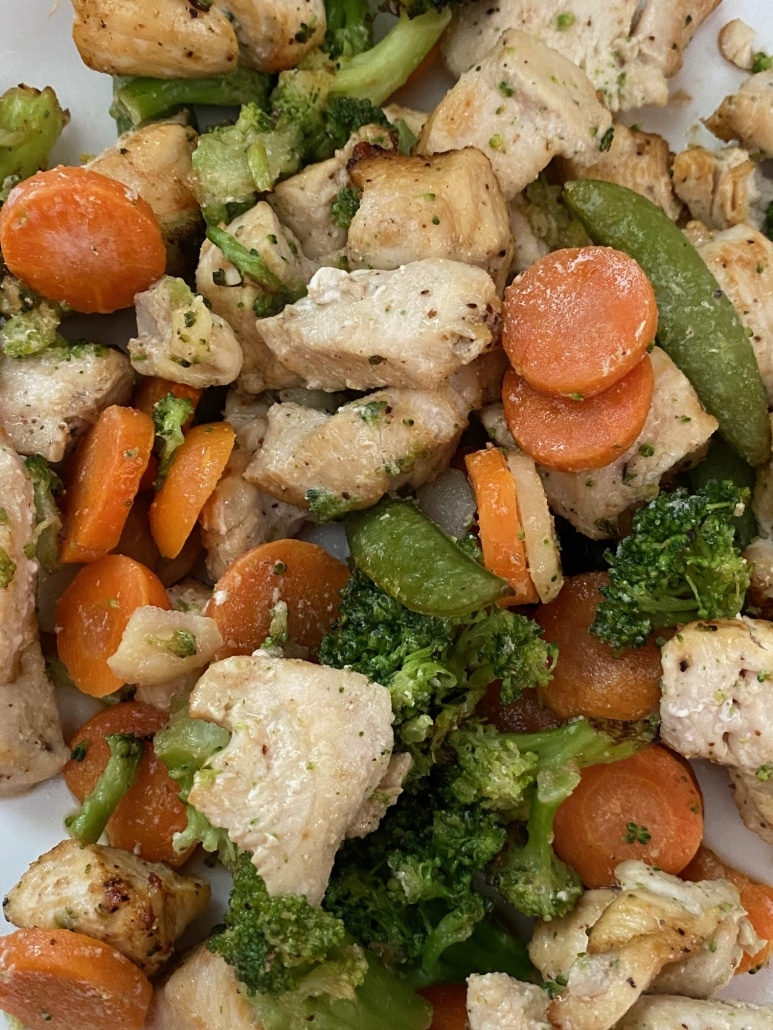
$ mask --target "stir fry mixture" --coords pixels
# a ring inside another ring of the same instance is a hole
[[[769,406],[773,405],[773,188],[761,164],[773,155],[773,60],[738,19],[722,27],[720,53],[746,72],[740,87],[703,120],[718,142],[673,154],[664,139],[631,124],[634,108],[665,104],[685,46],[721,0],[518,1],[394,0],[376,17],[365,0],[72,0],[74,42],[88,67],[113,76],[117,144],[78,167],[48,167],[50,149],[70,119],[50,87],[14,86],[0,100],[0,797],[17,796],[61,773],[74,798],[57,845],[32,864],[2,902],[13,931],[0,938],[0,1006],[13,1026],[55,1030],[395,1030],[753,1030],[773,1027],[773,1006],[718,999],[734,975],[759,971],[773,954],[773,886],[756,882],[704,846],[703,798],[689,758],[726,767],[743,823],[773,846],[773,484]],[[389,101],[427,59],[445,63],[452,85],[430,113]],[[57,690],[89,696],[94,714],[66,741],[58,718]],[[211,905],[207,864],[228,879],[230,898],[201,934],[181,936]],[[118,347],[101,343],[99,316],[134,307],[137,326]],[[73,339],[70,313],[93,314],[94,338]]]

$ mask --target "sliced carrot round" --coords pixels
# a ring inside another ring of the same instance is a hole
[[[101,698],[118,690],[124,684],[108,667],[107,660],[116,651],[130,617],[137,607],[151,605],[165,609],[169,609],[169,600],[161,581],[152,571],[133,559],[119,554],[109,554],[85,566],[77,573],[56,604],[55,615],[58,654],[74,684],[84,693]]]
[[[166,250],[158,221],[149,204],[125,185],[99,173],[80,167],[61,166],[35,174],[14,187],[0,211],[0,249],[9,270],[41,295],[85,313],[106,313],[131,306],[135,294],[146,289],[163,274],[166,262]]]
[[[703,837],[703,804],[700,789],[689,763],[679,755],[659,745],[652,745],[628,758],[582,769],[580,782],[558,809],[554,823],[554,848],[558,856],[577,871],[587,888],[600,888],[614,883],[614,868],[625,859],[638,859],[673,874],[681,872],[696,853]]]
[[[0,939],[0,1009],[14,1016],[29,1030],[135,1030],[143,1027],[152,996],[152,986],[143,971],[109,944],[66,929],[24,928]]]
[[[65,480],[66,494],[63,516],[64,527],[60,558],[63,563],[90,562],[114,549],[117,545],[150,458],[155,436],[154,426],[149,416],[133,408],[114,405],[103,410],[95,423],[80,442]]]
[[[661,650],[653,643],[619,653],[589,632],[598,603],[603,599],[599,589],[610,582],[608,575],[602,572],[592,572],[569,577],[555,600],[536,609],[533,616],[542,628],[545,639],[558,645],[558,656],[551,681],[540,694],[543,701],[564,720],[583,715],[589,718],[617,720],[638,720],[648,715],[660,700]]]
[[[161,861],[175,869],[187,860],[193,849],[178,853],[173,846],[173,835],[184,830],[187,824],[186,806],[179,800],[179,788],[153,750],[153,738],[167,723],[167,715],[151,705],[138,702],[124,702],[102,709],[79,729],[70,742],[71,751],[78,757],[69,760],[64,767],[63,775],[68,787],[79,801],[83,801],[92,791],[108,762],[110,750],[106,740],[107,735],[115,733],[131,734],[140,738],[145,746],[135,782],[117,805],[106,826],[105,831],[109,844],[133,853],[150,862]]]
[[[225,468],[233,446],[235,434],[231,425],[226,422],[197,425],[187,433],[183,442],[175,453],[172,464],[161,487],[152,502],[149,517],[151,532],[161,555],[166,558],[175,558],[182,550],[195,525],[205,503],[214,490]]]
[[[478,510],[478,525],[485,567],[510,583],[514,593],[501,599],[500,605],[518,605],[535,603],[540,600],[528,570],[524,534],[518,508],[515,479],[502,453],[498,448],[490,447],[469,453],[465,457],[465,464],[474,492]]]
[[[441,983],[422,988],[419,992],[432,1006],[432,1020],[428,1030],[466,1030],[468,1023],[466,1004],[467,987],[465,983]]]
[[[136,384],[132,399],[132,405],[152,417],[155,405],[170,393],[179,398],[190,400],[195,410],[203,394],[203,389],[183,383],[179,383],[156,376],[141,376]],[[182,427],[184,429],[188,428],[189,423],[185,422]]]
[[[516,372],[538,391],[554,395],[591,397],[605,390],[632,370],[654,339],[657,327],[657,309],[654,291],[645,273],[634,259],[611,247],[592,246],[555,250],[534,263],[509,286],[504,295],[502,343]]]
[[[215,620],[224,640],[223,646],[216,656],[217,660],[234,655],[253,653],[270,635],[272,611],[281,600],[288,606],[288,633],[291,641],[307,648],[315,655],[323,637],[329,630],[338,613],[339,593],[350,577],[346,565],[315,544],[298,539],[283,539],[256,546],[235,560],[216,584],[204,613]]]
[[[569,472],[591,470],[605,466],[621,455],[636,439],[642,430],[650,408],[654,385],[653,369],[649,356],[645,355],[629,373],[602,393],[584,400],[551,396],[538,392],[511,368],[505,373],[502,396],[506,421],[517,444],[537,462],[546,468]]]

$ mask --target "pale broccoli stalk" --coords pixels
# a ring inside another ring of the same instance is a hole
[[[170,392],[154,405],[152,415],[157,439],[160,445],[158,470],[156,485],[160,486],[169,471],[176,451],[184,441],[183,427],[193,414],[194,406],[189,398],[181,398]]]
[[[46,166],[51,149],[69,120],[69,113],[61,108],[53,89],[46,87],[43,91],[24,85],[9,88],[0,98],[0,205],[4,202],[13,186]]]
[[[62,525],[60,512],[55,497],[63,491],[62,481],[41,455],[35,454],[25,458],[24,462],[33,486],[36,521],[34,537],[37,558],[42,568],[51,574],[59,568],[59,535]]]
[[[207,238],[221,250],[225,258],[233,264],[242,275],[261,288],[261,292],[254,301],[253,308],[257,317],[262,318],[278,313],[287,305],[306,295],[306,286],[302,279],[297,278],[285,283],[271,270],[263,257],[254,248],[249,250],[236,240],[234,236],[222,229],[210,226],[207,231]]]
[[[102,834],[108,821],[118,804],[135,782],[143,754],[144,746],[142,740],[133,734],[113,733],[104,737],[111,753],[107,764],[93,790],[83,802],[77,813],[65,819],[65,824],[71,837],[87,843],[95,843]]]

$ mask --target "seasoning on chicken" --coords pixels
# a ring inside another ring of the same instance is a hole
[[[611,125],[611,116],[598,100],[593,86],[583,71],[560,54],[520,31],[509,29],[479,63],[464,74],[439,103],[425,125],[416,148],[419,153],[427,155],[470,146],[477,147],[489,158],[506,199],[510,199],[522,190],[557,154],[569,158],[591,153],[602,144]]]
[[[748,152],[739,147],[726,147],[711,151],[699,146],[692,146],[673,157],[673,189],[688,208],[692,218],[709,228],[723,230],[740,223],[758,229],[763,228],[766,210],[773,198],[773,184],[763,174],[759,163],[753,161]]]
[[[35,618],[35,582],[38,565],[29,551],[36,523],[36,514],[33,484],[23,462],[13,448],[0,422],[0,671],[0,677],[3,682],[14,678],[19,669],[21,654],[36,640],[37,630]]]
[[[251,66],[261,71],[275,73],[295,67],[303,57],[322,43],[326,28],[325,5],[323,0],[240,0],[216,0],[215,6],[228,16],[233,26],[239,43],[242,59]]]
[[[469,1030],[552,1030],[553,1024],[548,1020],[547,1010],[549,999],[547,992],[537,985],[519,981],[502,972],[470,975],[467,981],[467,1009]]]
[[[232,731],[231,741],[196,778],[188,800],[215,825],[224,827],[235,844],[252,853],[252,860],[271,894],[291,893],[306,896],[312,904],[320,904],[338,847],[364,800],[376,789],[388,766],[392,748],[392,709],[388,690],[358,673],[318,666],[296,659],[278,659],[259,652],[252,656],[232,658],[213,664],[197,683],[189,702],[190,715],[218,723]]]
[[[133,384],[133,372],[128,358],[118,350],[94,344],[62,342],[21,360],[0,356],[0,421],[17,453],[25,455],[40,454],[49,462],[60,462],[70,447],[106,406],[127,403]]]
[[[348,165],[350,181],[360,194],[357,208],[349,226],[346,248],[350,268],[391,269],[426,258],[447,258],[477,266],[488,272],[501,296],[512,263],[514,246],[510,229],[508,208],[488,159],[481,151],[471,147],[426,157],[406,156],[376,147],[357,146]]]
[[[2,902],[5,919],[19,927],[65,928],[106,942],[137,964],[149,976],[154,975],[171,957],[175,943],[189,923],[206,909],[210,896],[210,886],[207,880],[174,872],[162,862],[150,863],[122,849],[66,839],[32,863]]]
[[[762,158],[773,158],[773,69],[751,74],[736,92],[726,96],[712,115],[702,121],[717,138],[728,142],[737,140],[744,149]]]
[[[280,314],[258,321],[258,330],[278,361],[302,378],[308,387],[331,392],[344,389],[367,390],[386,386],[421,389],[437,388],[458,369],[492,347],[498,334],[500,303],[493,280],[483,269],[457,261],[439,258],[416,261],[392,270],[361,269],[350,273],[335,268],[321,268],[310,281],[307,296],[284,308]]]

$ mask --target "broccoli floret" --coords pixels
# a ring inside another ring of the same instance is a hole
[[[740,612],[749,583],[749,567],[735,543],[734,517],[740,514],[749,500],[749,491],[728,481],[709,480],[692,495],[684,488],[661,494],[634,515],[631,533],[620,542],[615,552],[608,552],[610,584],[600,589],[605,598],[598,605],[591,632],[617,649],[643,646],[653,631],[698,619],[731,618]]]
[[[62,307],[52,302],[40,299],[30,307],[10,317],[0,328],[0,347],[5,355],[15,358],[21,358],[35,354],[57,343],[60,338],[58,332],[62,314]]]
[[[13,186],[45,166],[51,149],[69,120],[69,113],[61,108],[53,89],[46,87],[43,91],[24,85],[10,88],[0,96],[0,206],[4,202]]]
[[[59,538],[62,522],[56,498],[63,490],[62,480],[50,467],[45,459],[39,453],[24,458],[25,466],[32,482],[36,517],[34,537],[35,553],[42,568],[51,574],[59,568]]]
[[[348,59],[371,48],[374,42],[373,31],[373,13],[369,0],[326,0],[326,32],[322,47],[331,59],[343,58]]]
[[[362,191],[355,187],[343,187],[330,204],[330,211],[333,224],[338,228],[348,230],[352,220],[357,212],[361,201]]]
[[[184,442],[183,426],[192,416],[194,409],[192,401],[188,398],[181,398],[170,392],[153,406],[152,418],[160,448],[158,470],[156,483],[159,487],[169,471],[177,448]]]
[[[754,74],[770,70],[773,66],[773,56],[769,55],[762,51],[754,53],[750,71]]]
[[[144,749],[143,741],[133,734],[113,733],[105,736],[110,753],[107,764],[91,793],[86,797],[77,813],[66,818],[65,823],[71,837],[91,844],[98,840],[115,808],[134,783],[138,772]]]
[[[244,277],[262,288],[253,305],[254,311],[258,318],[268,317],[279,312],[287,305],[306,295],[306,285],[300,278],[285,282],[271,270],[263,257],[254,248],[249,250],[236,240],[234,236],[222,229],[210,226],[207,231],[207,236],[222,252],[226,259],[232,263]]]

